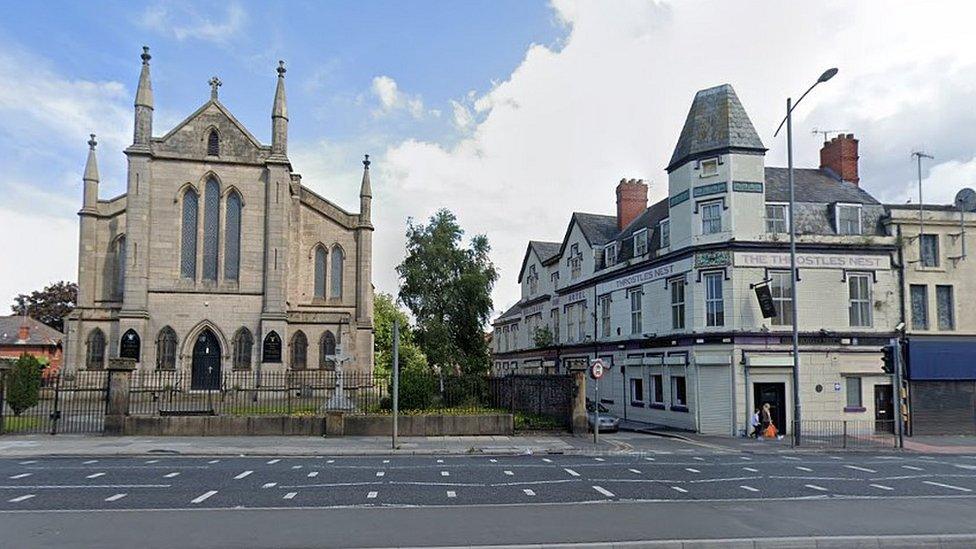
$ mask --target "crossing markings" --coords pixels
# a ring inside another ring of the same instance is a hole
[[[640,470],[635,469],[631,468],[629,471],[635,474],[642,474]]]
[[[13,503],[18,503],[35,497],[35,494],[29,494],[25,495],[19,496],[8,500],[8,502]]]
[[[164,474],[164,478],[173,478],[179,475],[181,473],[179,472],[172,472],[165,475]]]
[[[32,475],[34,473],[20,473],[22,474],[18,474],[8,477],[11,479],[18,479],[27,477]]]
[[[536,495],[534,491],[530,489],[523,489],[524,494],[528,496],[534,496]]]
[[[829,491],[825,488],[817,485],[810,484],[806,484],[805,487],[815,490],[824,492]]]
[[[212,490],[206,492],[195,498],[189,503],[193,504],[197,504],[201,503],[214,495],[219,492],[216,490]]]
[[[932,481],[923,481],[923,483],[928,484],[934,486],[955,490],[963,492],[972,492],[972,490],[968,488],[946,484],[936,482]]]
[[[128,494],[125,493],[119,493],[108,497],[103,501],[109,502],[113,502],[123,498]]]
[[[377,471],[376,473],[376,477],[381,477],[385,476],[385,472],[383,471]]]
[[[267,461],[268,466],[269,465],[272,465],[277,463],[280,462],[280,459],[274,459]]]
[[[877,471],[869,468],[862,467],[851,465],[845,465],[844,467],[854,470],[856,470],[871,473],[877,473]]]
[[[82,463],[84,465],[93,464],[98,462],[98,460],[89,460]]]
[[[740,488],[752,492],[759,492],[759,490],[753,487],[745,485],[740,485]]]
[[[508,476],[512,476],[514,475],[513,471],[509,470],[505,470],[504,473],[504,474]]]
[[[700,473],[700,470],[693,468],[692,468],[688,467],[690,468],[685,468],[686,471],[693,473]]]
[[[671,488],[676,491],[682,493],[688,493],[688,490],[685,489],[677,486],[672,486]]]
[[[217,459],[212,460],[208,461],[209,464],[215,464],[219,462],[221,460]]]
[[[814,471],[810,468],[802,466],[796,466],[796,469],[807,472],[811,472]]]
[[[572,476],[577,477],[581,476],[580,475],[579,473],[572,469],[566,468],[564,468],[565,471]]]
[[[447,491],[445,495],[449,498],[456,498],[456,492],[454,491]]]
[[[744,470],[747,471],[755,473],[759,472],[758,471],[757,469],[750,467],[743,467]]]
[[[894,488],[888,486],[877,484],[870,484],[871,487],[883,490],[890,491],[894,490]]]
[[[159,462],[158,458],[153,460],[149,460],[144,463],[148,464],[154,464]]]
[[[367,493],[367,499],[374,499],[377,497],[378,493],[377,491],[371,491]]]
[[[315,471],[311,471],[313,472],[309,472],[307,475],[308,478],[313,478],[317,476],[318,476],[319,472]]]
[[[596,485],[591,486],[593,489],[607,497],[615,497],[613,493],[600,486]]]
[[[239,480],[244,478],[252,474],[253,472],[252,470],[248,470],[239,474],[234,477],[235,480]]]
[[[85,477],[88,479],[94,479],[105,475],[107,473],[101,472],[97,473],[94,473]]]
[[[297,494],[297,492],[287,492],[283,497],[283,499],[289,500],[294,498]]]
[[[269,482],[262,485],[263,490],[264,489],[266,489],[275,487],[278,484],[275,482]]]
[[[22,461],[18,463],[21,465],[29,465],[37,463],[37,461],[35,460],[28,460],[26,461]]]
[[[442,471],[440,472],[441,476],[445,477],[449,476],[449,472],[447,471]]]
[[[909,465],[902,465],[902,468],[915,471],[924,471],[924,469],[923,468]]]

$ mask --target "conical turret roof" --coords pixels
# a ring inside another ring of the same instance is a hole
[[[697,92],[680,135],[667,169],[668,173],[688,161],[707,155],[733,151],[765,153],[766,149],[731,85],[725,84]]]

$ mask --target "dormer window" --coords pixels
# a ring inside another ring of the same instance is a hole
[[[605,267],[609,267],[615,265],[617,261],[617,250],[616,243],[611,243],[604,248],[604,259]]]
[[[862,209],[860,204],[835,204],[835,211],[836,230],[838,235],[862,235]]]
[[[529,265],[529,273],[527,279],[529,290],[530,295],[536,294],[538,290],[538,281],[539,277],[535,265]]]
[[[664,249],[670,247],[670,223],[669,218],[661,221],[659,225],[660,233],[660,248]]]
[[[718,168],[719,162],[718,158],[709,158],[711,159],[702,160],[700,164],[700,177],[707,177],[714,176],[718,174]]]
[[[570,267],[571,280],[575,280],[581,276],[582,261],[582,257],[580,253],[578,244],[572,244],[570,250],[570,256],[567,261],[567,262]]]
[[[207,146],[207,156],[219,156],[220,152],[219,134],[217,133],[216,129],[211,129],[208,135]]]
[[[645,255],[647,252],[647,229],[642,229],[635,232],[633,238],[633,253],[634,257],[639,257]]]

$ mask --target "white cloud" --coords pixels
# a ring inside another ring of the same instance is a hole
[[[408,139],[389,148],[376,165],[392,202],[377,221],[377,240],[402,242],[403,218],[424,218],[440,206],[454,210],[469,233],[487,233],[502,277],[494,294],[496,309],[503,309],[519,298],[516,275],[528,239],[561,240],[571,211],[614,212],[614,185],[623,176],[651,180],[651,201],[667,194],[666,166],[695,91],[725,82],[733,84],[768,148],[767,165],[785,165],[784,140],[771,138],[789,94],[800,94],[826,67],[839,66],[840,75],[808,97],[795,116],[797,164],[817,165],[819,141],[807,132],[813,127],[844,128],[861,137],[862,185],[881,198],[892,201],[912,174],[906,158],[917,139],[938,144],[936,154],[949,163],[967,143],[971,147],[972,110],[970,99],[976,90],[976,39],[967,27],[975,9],[969,4],[927,4],[924,10],[910,3],[874,2],[785,3],[769,0],[744,4],[717,0],[696,3],[629,1],[601,3],[553,0],[556,17],[571,29],[558,48],[533,44],[512,74],[482,95],[463,99],[479,116],[469,126],[463,113],[454,112],[458,127],[467,127],[464,138],[452,145]],[[374,267],[378,275],[392,269],[401,254],[385,256],[376,251]],[[955,176],[943,184],[948,189],[967,177],[961,166],[945,165]]]
[[[0,234],[8,235],[4,240],[4,260],[0,262],[0,315],[10,314],[9,307],[16,295],[40,289],[50,283],[61,280],[75,281],[77,277],[78,225],[76,217],[71,219],[41,215],[25,210],[16,210],[3,207],[0,211]]]
[[[402,92],[394,79],[385,75],[373,77],[371,91],[379,101],[379,108],[374,111],[374,116],[383,116],[399,110],[409,113],[415,119],[421,118],[426,114],[423,102],[419,95],[412,95]],[[439,114],[431,110],[430,114],[434,115]]]
[[[247,13],[238,3],[229,4],[223,13],[215,16],[200,13],[193,5],[168,3],[151,6],[144,11],[140,22],[144,27],[164,35],[170,35],[180,41],[193,39],[223,44],[236,37],[243,29],[247,22]]]
[[[467,131],[474,123],[474,117],[468,107],[462,103],[451,99],[453,121],[456,128],[461,131]]]

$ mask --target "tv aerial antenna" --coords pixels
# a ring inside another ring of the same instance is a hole
[[[963,188],[955,195],[954,204],[959,211],[960,233],[954,233],[950,235],[954,239],[961,238],[961,255],[949,258],[955,262],[966,259],[967,253],[966,249],[965,220],[965,213],[969,213],[976,212],[976,192],[971,188]]]
[[[810,132],[815,135],[822,134],[824,143],[829,142],[829,134],[839,134],[848,133],[848,131],[843,129],[822,129],[815,127]]]

